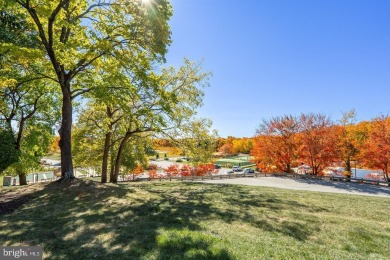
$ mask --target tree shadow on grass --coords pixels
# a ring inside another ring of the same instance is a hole
[[[282,210],[295,209],[299,211],[326,211],[326,209],[300,204],[295,201],[275,199],[260,193],[249,195],[247,187],[224,185],[209,185],[193,183],[175,183],[130,185],[126,184],[115,185],[103,185],[77,180],[75,185],[65,187],[55,183],[47,185],[45,189],[29,195],[33,198],[21,208],[8,215],[0,215],[0,245],[43,245],[45,257],[53,259],[89,259],[93,258],[120,259],[234,259],[227,246],[221,243],[218,237],[211,234],[205,235],[207,220],[217,220],[227,224],[239,222],[264,231],[279,233],[300,241],[305,241],[314,232],[318,231],[316,220],[284,220],[277,217]]]

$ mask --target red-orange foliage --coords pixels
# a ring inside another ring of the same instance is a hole
[[[147,170],[157,170],[158,166],[156,165],[158,164],[150,163],[148,166]]]
[[[149,177],[151,178],[155,178],[159,177],[156,170],[154,169],[150,169],[152,170],[148,170]]]
[[[385,181],[390,182],[389,178],[390,158],[390,117],[381,116],[374,119],[372,123],[369,131],[367,140],[363,148],[362,155],[363,153],[363,158],[368,166],[378,169],[382,170],[384,174]]]
[[[390,167],[390,116],[381,116],[371,121],[364,121],[354,125],[354,110],[344,114],[340,125],[333,125],[332,121],[324,115],[320,114],[303,114],[298,118],[290,116],[277,117],[268,121],[264,120],[257,131],[257,135],[254,140],[254,144],[251,154],[255,157],[254,162],[265,172],[288,172],[293,165],[308,164],[311,168],[314,174],[321,174],[324,168],[335,163],[339,165],[343,163],[346,171],[351,172],[351,162],[355,165],[363,165],[368,168],[382,170],[384,174],[384,179],[390,183],[389,175]]]
[[[165,170],[165,171],[169,177],[172,176],[177,176],[179,175],[181,171],[180,170],[180,166],[177,164],[173,164],[171,165],[166,169]]]
[[[218,153],[219,152],[226,154],[232,154],[233,152],[233,145],[231,143],[227,143],[223,145],[218,149]]]
[[[291,172],[292,165],[297,156],[297,144],[296,135],[298,131],[298,126],[297,119],[292,116],[285,116],[283,117],[276,117],[269,120],[270,121],[264,120],[257,131],[259,135],[255,138],[251,155],[255,157],[255,161],[257,164],[258,168],[261,168],[263,172]]]
[[[144,172],[144,170],[142,166],[140,165],[139,165],[136,167],[131,171],[133,180],[135,179],[135,175],[138,175]]]
[[[132,173],[136,175],[143,173],[144,171],[143,167],[140,165],[137,166],[137,167],[132,170]]]
[[[300,159],[311,166],[314,175],[318,175],[325,168],[338,158],[337,149],[337,134],[336,130],[333,126],[331,120],[323,114],[302,114],[300,118],[300,125],[302,129],[299,135],[300,144],[301,144],[299,155]]]
[[[180,171],[182,177],[183,176],[192,176],[192,167],[189,165],[183,165]]]
[[[278,171],[274,164],[277,164],[276,159],[277,158],[273,157],[274,152],[273,151],[272,138],[271,136],[267,136],[261,135],[262,136],[257,136],[254,141],[254,145],[251,154],[255,158],[254,160],[256,163],[258,168],[262,170],[262,172],[274,172]]]
[[[214,165],[212,164],[202,164],[197,166],[196,166],[194,170],[194,174],[197,176],[203,176],[209,174],[211,174],[215,169]]]

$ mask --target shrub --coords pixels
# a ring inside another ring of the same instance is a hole
[[[150,163],[147,169],[148,170],[157,170],[157,166],[158,168],[157,164],[155,164],[151,163],[151,165]]]
[[[214,165],[212,164],[202,164],[197,166],[196,166],[194,170],[194,174],[197,176],[203,176],[209,174],[211,174],[215,169]]]
[[[180,168],[178,164],[174,164],[170,165],[166,170],[165,168],[165,172],[169,175],[167,176],[175,176],[179,175],[180,171]]]
[[[180,168],[181,174],[181,176],[192,176],[193,174],[192,167],[189,165],[183,165],[181,169]]]
[[[151,178],[157,178],[158,176],[157,171],[154,169],[152,169],[148,171],[150,179]]]

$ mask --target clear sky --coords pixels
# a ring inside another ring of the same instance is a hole
[[[168,64],[178,66],[184,57],[198,61],[204,59],[203,66],[205,70],[213,73],[204,101],[204,105],[199,111],[199,116],[211,118],[214,123],[213,127],[219,131],[220,136],[252,137],[261,119],[288,114],[297,115],[310,112],[320,112],[330,116],[334,120],[340,119],[342,112],[355,108],[358,120],[369,120],[381,113],[390,115],[390,0],[217,0],[172,0],[174,14],[170,22],[173,42],[167,56]]]

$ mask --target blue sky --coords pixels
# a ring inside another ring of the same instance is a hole
[[[167,65],[180,66],[183,57],[198,61],[203,59],[204,70],[213,72],[213,76],[207,89],[203,107],[199,111],[199,116],[211,118],[220,136],[250,137],[254,135],[256,128],[262,119],[289,114],[297,115],[310,112],[327,114],[334,120],[340,119],[342,112],[355,108],[358,121],[371,119],[381,113],[390,115],[390,0],[325,0],[243,0],[239,1],[227,0],[172,0],[174,14],[170,22],[173,42],[167,56]]]

